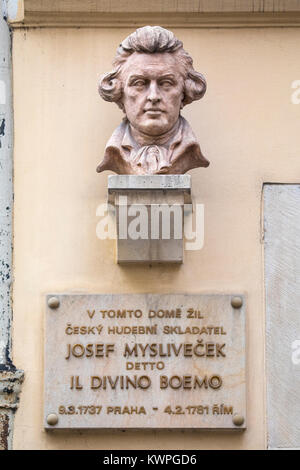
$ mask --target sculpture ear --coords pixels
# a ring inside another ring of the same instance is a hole
[[[123,110],[121,102],[119,105],[122,95],[122,85],[121,81],[118,76],[120,71],[120,67],[119,67],[111,72],[105,74],[101,77],[99,82],[98,89],[100,96],[105,100],[111,102],[116,102]]]
[[[204,76],[200,73],[193,70],[188,73],[188,76],[185,81],[185,93],[183,101],[183,106],[201,98],[202,98],[206,91],[207,85]]]
[[[184,85],[182,92],[182,98],[180,106],[180,110],[183,109],[184,105],[185,95],[185,87]]]

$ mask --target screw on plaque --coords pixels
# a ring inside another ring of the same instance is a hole
[[[56,425],[58,422],[58,416],[56,414],[52,413],[47,416],[47,424],[51,425],[52,426]]]
[[[242,426],[244,424],[244,420],[245,421],[243,416],[238,414],[236,414],[234,415],[232,420],[234,425],[237,426]]]
[[[231,302],[232,307],[236,309],[237,309],[241,308],[243,304],[243,300],[242,297],[236,296],[234,297],[232,297]]]
[[[60,302],[58,298],[56,297],[52,297],[48,299],[48,304],[49,308],[54,309],[58,308],[60,304]]]

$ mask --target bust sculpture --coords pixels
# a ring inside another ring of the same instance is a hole
[[[126,115],[123,121],[113,133],[107,144],[103,160],[97,168],[97,172],[111,170],[118,174],[150,175],[155,174],[182,174],[195,167],[207,167],[210,163],[202,154],[196,138],[189,124],[180,114],[182,108],[203,96],[206,90],[206,82],[202,74],[194,70],[192,57],[183,49],[183,43],[175,37],[173,33],[159,26],[145,26],[130,34],[120,45],[113,63],[113,70],[100,78],[99,93],[104,100],[116,103]]]

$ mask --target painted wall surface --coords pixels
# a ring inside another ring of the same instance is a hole
[[[189,121],[199,139],[203,153],[211,162],[210,168],[191,171],[194,201],[205,204],[205,244],[201,252],[186,252],[185,264],[178,266],[120,266],[113,263],[113,241],[102,241],[96,238],[96,207],[107,198],[107,173],[96,174],[95,169],[102,157],[105,144],[122,117],[116,105],[102,101],[97,93],[97,81],[100,74],[109,70],[117,45],[133,29],[43,29],[15,30],[13,43],[15,132],[14,293],[14,363],[27,373],[15,422],[14,449],[95,449],[108,448],[229,449],[264,448],[266,444],[264,358],[263,247],[261,224],[261,199],[263,182],[300,182],[299,129],[300,106],[292,103],[292,82],[299,79],[299,29],[182,29],[174,30],[194,59],[195,68],[204,74],[208,83],[208,91],[204,98],[184,109],[183,114]],[[111,293],[226,293],[239,292],[247,294],[248,428],[244,433],[166,432],[80,432],[46,433],[42,426],[43,402],[43,360],[44,294],[54,292]]]

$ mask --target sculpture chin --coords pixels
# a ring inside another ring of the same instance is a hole
[[[147,112],[147,118],[142,121],[135,123],[131,122],[132,127],[138,132],[143,134],[146,136],[151,136],[154,138],[159,138],[164,135],[171,131],[176,123],[172,123],[166,122],[166,120],[161,112],[155,112]]]

